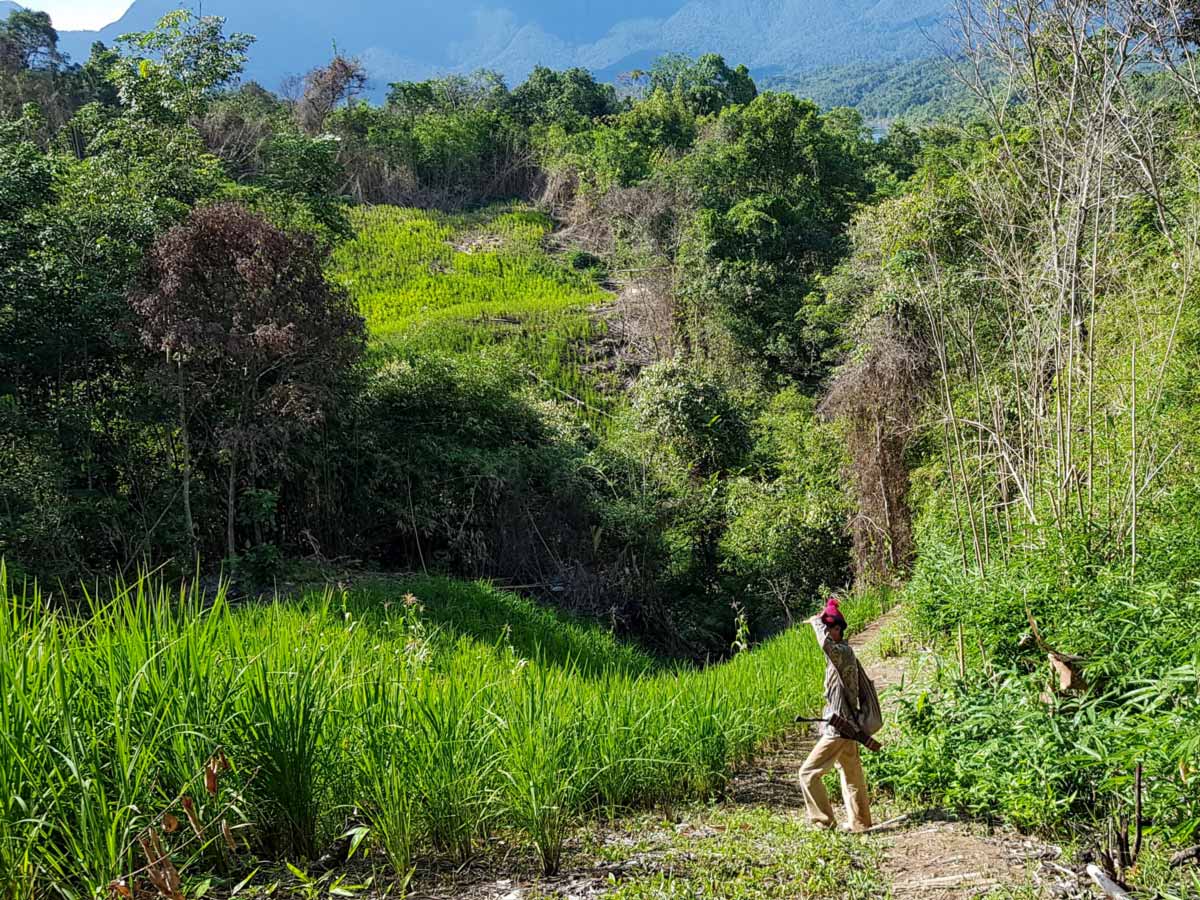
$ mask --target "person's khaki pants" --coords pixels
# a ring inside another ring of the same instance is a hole
[[[822,777],[836,766],[840,770],[842,791],[850,821],[847,827],[857,832],[872,827],[869,800],[857,742],[845,738],[825,736],[820,739],[800,769],[799,777],[806,804],[807,816],[812,823],[823,827],[832,828],[836,826],[836,821]]]

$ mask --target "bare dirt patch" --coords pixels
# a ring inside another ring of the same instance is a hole
[[[1061,853],[1008,830],[990,831],[985,825],[958,820],[932,812],[916,817],[890,839],[885,850],[882,871],[885,881],[891,884],[894,898],[925,898],[929,900],[946,900],[987,896],[1042,896],[1034,878],[1034,870],[1042,858],[1057,858]]]
[[[455,251],[467,254],[484,253],[488,252],[495,253],[501,251],[506,246],[506,239],[504,235],[496,234],[483,231],[479,232],[469,232],[454,239],[450,244]]]

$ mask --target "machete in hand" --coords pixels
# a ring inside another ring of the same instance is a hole
[[[815,718],[797,717],[796,722],[821,723],[830,724],[842,737],[856,741],[872,752],[879,752],[883,746],[871,736],[862,732],[856,724],[837,714],[833,714],[828,718]]]

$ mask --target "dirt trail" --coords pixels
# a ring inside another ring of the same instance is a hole
[[[873,809],[876,823],[885,823],[904,815],[905,819],[877,832],[870,838],[883,844],[882,881],[890,886],[893,899],[916,898],[923,900],[955,900],[983,897],[1040,896],[1030,874],[1040,861],[1057,859],[1061,851],[1024,837],[1012,830],[959,819],[941,810],[904,810],[882,801]],[[794,809],[803,816],[803,803],[797,783],[797,771],[815,741],[814,735],[799,732],[735,778],[730,798],[733,803],[761,804]],[[908,678],[919,677],[920,653],[882,657],[879,652],[882,637],[899,621],[902,612],[895,609],[850,639],[882,696],[885,709],[894,700],[891,690]]]
[[[713,864],[711,853],[731,852],[739,858],[739,878],[758,869],[777,872],[777,857],[801,849],[799,844],[780,845],[779,833],[791,822],[798,832],[790,840],[805,841],[804,805],[797,781],[798,769],[815,741],[814,733],[796,732],[767,751],[752,765],[735,774],[723,799],[714,805],[683,810],[675,824],[654,813],[602,826],[569,842],[562,876],[546,879],[529,868],[528,854],[495,853],[460,869],[422,880],[412,895],[413,900],[603,900],[628,879],[650,878],[653,887],[621,897],[759,897],[731,883],[703,888],[692,882],[671,880],[691,869]],[[959,819],[940,810],[901,809],[882,801],[874,809],[876,822],[884,823],[904,815],[903,820],[863,837],[865,854],[878,867],[869,896],[899,900],[950,900],[1087,896],[1065,886],[1054,885],[1054,862],[1062,851],[1024,837],[1012,830]],[[918,649],[886,657],[879,652],[893,643],[886,635],[902,615],[894,610],[851,639],[882,695],[885,708],[894,701],[890,688],[919,675],[925,655]],[[778,872],[778,896],[807,896],[803,883],[791,894],[787,875]],[[753,819],[756,814],[769,817],[764,823]]]

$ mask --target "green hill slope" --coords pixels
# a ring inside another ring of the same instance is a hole
[[[334,258],[334,277],[347,287],[357,301],[377,345],[402,354],[430,351],[449,355],[490,351],[510,354],[515,366],[561,394],[580,399],[590,411],[606,406],[599,376],[584,373],[594,356],[593,342],[604,335],[604,327],[593,312],[611,300],[611,295],[597,286],[601,271],[587,268],[593,261],[586,256],[573,257],[580,269],[542,249],[553,223],[544,215],[524,207],[501,206],[461,216],[392,207],[377,207],[353,211],[357,237],[339,247]]]
[[[849,107],[859,110],[870,125],[881,128],[896,120],[925,123],[956,115],[971,107],[972,97],[964,86],[954,75],[952,62],[941,57],[904,62],[859,62],[800,73],[770,75],[763,79],[763,85],[770,89],[785,91],[814,100],[822,108]]]

